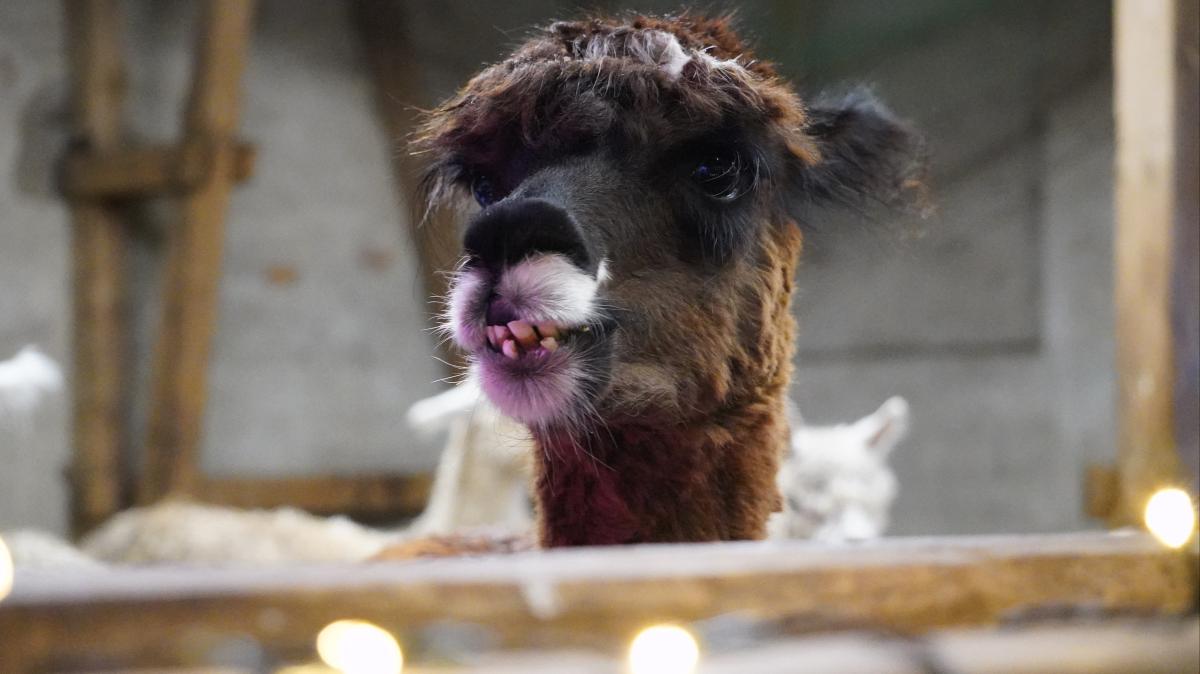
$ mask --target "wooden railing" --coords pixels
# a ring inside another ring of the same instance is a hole
[[[698,625],[724,618],[744,622],[748,634],[783,636],[834,630],[851,630],[914,638],[937,629],[1023,624],[1047,617],[1087,622],[1128,616],[1165,617],[1195,614],[1197,591],[1196,553],[1166,549],[1144,534],[1093,534],[893,540],[834,547],[796,542],[670,545],[535,552],[499,557],[280,569],[117,569],[89,572],[18,572],[13,594],[0,604],[0,672],[97,670],[106,667],[214,666],[231,644],[249,643],[265,662],[287,663],[312,659],[315,634],[329,622],[348,618],[372,621],[418,652],[429,630],[453,626],[475,637],[452,642],[486,644],[486,650],[573,648],[600,654],[616,654],[636,631],[658,621]]]

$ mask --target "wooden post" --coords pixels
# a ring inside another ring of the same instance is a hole
[[[70,477],[73,488],[73,529],[82,533],[120,508],[122,448],[127,439],[124,394],[128,383],[126,293],[127,262],[124,229],[112,202],[80,198],[71,200],[73,220],[73,429],[74,456]],[[117,147],[121,133],[121,110],[125,87],[119,44],[119,17],[115,0],[69,0],[64,4],[72,88],[72,106],[75,141],[88,152],[109,152]]]
[[[185,121],[185,143],[206,144],[212,164],[203,182],[182,200],[180,225],[172,234],[167,264],[164,305],[151,384],[151,405],[145,463],[139,496],[143,502],[155,500],[171,492],[188,493],[198,483],[198,446],[204,418],[209,354],[215,323],[226,210],[237,170],[238,145],[235,136],[239,111],[241,80],[248,44],[253,7],[253,0],[208,0],[205,4],[196,53],[196,61]]]
[[[1185,85],[1182,71],[1188,59],[1196,60],[1195,44],[1188,45],[1180,18],[1194,13],[1194,0],[1118,0],[1115,9],[1115,107],[1117,124],[1115,270],[1116,333],[1119,398],[1118,493],[1112,519],[1114,524],[1140,522],[1145,501],[1156,488],[1179,483],[1181,478],[1175,428],[1176,343],[1172,315],[1176,277],[1176,218],[1180,202],[1180,167],[1189,150],[1178,141],[1189,133],[1194,140],[1196,119],[1186,120],[1178,116],[1183,96],[1196,96],[1195,82]]]

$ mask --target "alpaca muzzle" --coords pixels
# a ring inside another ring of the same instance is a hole
[[[606,271],[602,260],[596,267],[596,275],[588,274],[564,253],[539,250],[512,264],[491,265],[479,260],[469,261],[454,281],[450,294],[448,321],[454,340],[472,356],[483,391],[504,414],[528,424],[546,424],[576,415],[584,382],[596,380],[596,352],[605,350],[602,343],[612,327],[596,298]]]

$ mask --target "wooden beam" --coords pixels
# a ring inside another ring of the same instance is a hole
[[[1115,105],[1117,121],[1115,271],[1116,333],[1119,412],[1118,428],[1118,498],[1112,519],[1113,524],[1139,523],[1146,500],[1159,487],[1178,484],[1182,477],[1175,433],[1176,345],[1172,317],[1176,207],[1178,195],[1177,174],[1181,159],[1178,139],[1184,131],[1177,113],[1180,95],[1179,70],[1182,55],[1178,21],[1180,8],[1195,0],[1118,0],[1115,7]]]
[[[190,493],[199,479],[198,452],[207,398],[207,369],[216,316],[218,287],[223,254],[224,223],[237,163],[236,131],[240,104],[241,82],[251,29],[253,0],[208,0],[204,5],[192,84],[185,116],[185,143],[201,142],[212,151],[212,168],[204,182],[182,200],[180,228],[173,231],[167,260],[163,315],[155,354],[145,462],[139,492],[141,502],[150,502],[170,493]]]
[[[419,514],[424,508],[430,494],[431,480],[430,475],[366,475],[362,476],[324,476],[277,478],[204,478],[196,493],[198,499],[205,502],[240,508],[274,508],[284,506],[297,507],[316,514],[350,514],[372,518],[394,518]]]
[[[128,322],[126,312],[127,265],[126,233],[113,204],[94,200],[72,199],[72,258],[73,276],[73,368],[71,377],[73,400],[73,457],[70,473],[73,497],[72,524],[76,532],[83,532],[118,510],[122,501],[121,470],[123,449],[127,439],[125,394],[128,382]],[[90,152],[111,152],[119,145],[125,81],[120,52],[120,22],[115,0],[68,0],[64,3],[68,57],[71,77],[73,125],[76,144]]]
[[[111,152],[101,153],[77,151],[68,155],[63,172],[63,188],[68,197],[79,199],[121,199],[145,196],[180,195],[195,189],[204,183],[213,169],[213,149],[205,144],[195,141],[174,146],[157,146],[121,148]],[[253,145],[241,143],[236,146],[233,174],[234,182],[243,182],[252,175],[257,152]]]
[[[597,548],[525,553],[488,558],[270,569],[113,569],[100,573],[45,573],[18,571],[14,593],[0,605],[0,632],[6,636],[0,656],[11,659],[4,671],[60,671],[86,662],[147,667],[202,664],[204,655],[230,639],[253,639],[262,657],[311,656],[314,635],[333,619],[354,618],[375,622],[406,642],[432,623],[475,625],[498,647],[621,648],[640,627],[663,620],[688,622],[733,615],[797,633],[847,629],[915,635],[939,628],[989,625],[1041,615],[1177,615],[1195,610],[1197,562],[1192,554],[1168,550],[1145,535],[1065,534],[1061,535],[927,539],[888,539],[868,544],[832,547],[793,541]]]

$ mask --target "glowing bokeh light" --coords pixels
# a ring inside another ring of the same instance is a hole
[[[693,635],[686,629],[673,625],[656,625],[643,630],[634,638],[629,653],[629,668],[631,674],[692,674],[696,669],[700,655],[698,643]]]
[[[1,537],[0,540],[0,601],[7,597],[11,591],[13,583],[14,569],[14,563],[8,548]]]
[[[1163,544],[1172,548],[1180,548],[1190,540],[1196,527],[1196,512],[1189,496],[1184,490],[1176,488],[1164,488],[1155,492],[1148,501],[1144,513],[1144,519],[1147,529]]]
[[[358,620],[339,620],[328,625],[317,635],[316,648],[321,660],[343,674],[399,674],[403,668],[403,654],[397,641],[389,632],[369,622]]]

